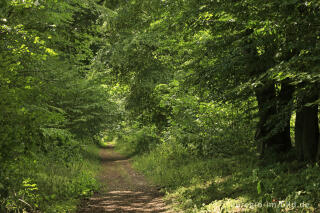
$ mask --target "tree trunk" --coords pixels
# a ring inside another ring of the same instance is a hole
[[[270,134],[272,129],[270,126],[271,119],[270,117],[276,113],[276,108],[274,103],[276,96],[275,87],[273,83],[265,83],[265,84],[257,88],[255,92],[258,103],[258,107],[259,113],[258,111],[259,120],[256,131],[255,139],[257,142],[259,151],[261,155],[262,156],[263,156],[265,152],[265,148],[267,144],[270,145],[273,143],[273,138]]]
[[[315,102],[319,96],[312,91],[303,95],[309,95],[298,99],[298,103],[300,107],[297,111],[296,116],[295,138],[297,151],[298,152],[298,156],[301,160],[310,161],[315,161],[317,157],[318,147],[320,150],[319,143],[319,134],[318,105],[309,106],[305,106],[305,104]]]
[[[256,136],[256,140],[259,145],[259,150],[262,158],[266,150],[275,151],[276,153],[289,151],[291,147],[290,128],[290,121],[292,109],[291,106],[291,102],[294,89],[291,85],[284,83],[281,85],[281,89],[279,94],[277,97],[276,94],[275,85],[271,82],[269,82],[260,87],[255,90],[258,103],[259,113],[259,122],[257,126]]]
[[[320,134],[319,132],[318,143],[318,147],[317,160],[319,163],[320,159]]]
[[[295,127],[295,146],[297,151],[297,155],[298,159],[303,160],[303,148],[302,144],[303,138],[303,124],[304,120],[303,118],[303,114],[302,112],[297,110],[296,114]]]
[[[279,147],[280,151],[287,151],[291,149],[292,147],[290,133],[290,122],[292,111],[292,107],[293,103],[292,102],[294,90],[294,86],[293,86],[286,82],[281,83],[281,89],[279,94],[277,98],[278,100],[277,112],[277,116],[276,120],[278,125],[280,125],[280,130],[275,136],[276,141],[277,139],[277,144],[279,144]]]

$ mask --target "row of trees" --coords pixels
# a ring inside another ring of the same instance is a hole
[[[243,120],[254,113],[258,119],[255,132],[255,138],[262,156],[272,152],[278,154],[289,151],[294,144],[299,160],[314,161],[320,156],[318,108],[319,102],[319,31],[319,3],[315,1],[288,0],[267,2],[258,0],[232,1],[183,1],[107,1],[102,1],[107,8],[104,18],[105,45],[99,52],[96,63],[104,63],[101,70],[107,80],[119,80],[130,88],[126,104],[132,118],[139,121],[142,126],[156,125],[159,135],[165,129],[172,127],[174,123],[188,115],[188,104],[210,102],[231,104],[244,115]],[[290,121],[294,112],[296,116],[295,123],[295,131],[290,133]],[[184,120],[186,130],[191,124]]]
[[[63,161],[68,161],[72,150],[80,147],[80,141],[91,138],[105,129],[126,132],[138,132],[135,142],[139,152],[145,152],[161,142],[181,145],[197,156],[209,158],[219,154],[231,154],[250,151],[257,143],[262,157],[274,154],[279,156],[295,147],[297,158],[304,161],[316,161],[320,156],[319,133],[319,84],[320,80],[319,61],[320,6],[318,1],[286,0],[281,1],[245,0],[241,1],[227,0],[187,0],[170,1],[166,0],[69,0],[65,1],[49,0],[0,0],[0,169],[0,206],[13,206],[11,197],[16,197],[23,184],[29,185],[30,171],[17,171],[18,162],[26,158],[32,159],[36,155],[61,152],[68,150]],[[295,116],[295,126],[291,121]]]
[[[66,128],[79,136],[87,136],[98,133],[101,128],[101,121],[105,119],[94,114],[99,112],[106,113],[105,106],[105,93],[89,81],[93,81],[87,78],[89,71],[89,63],[93,56],[96,39],[92,39],[94,31],[94,22],[99,13],[90,10],[91,2],[64,2],[48,1],[44,2],[32,1],[2,1],[5,6],[1,8],[1,59],[1,97],[1,159],[6,159],[24,152],[34,145],[43,143],[42,134],[50,130],[59,131]],[[94,122],[98,125],[87,125]]]
[[[54,187],[63,187],[59,180],[55,180],[50,184],[46,178],[45,171],[40,170],[40,165],[55,168],[65,166],[71,168],[68,164],[74,155],[79,155],[79,147],[98,134],[110,124],[115,115],[115,105],[110,101],[108,90],[101,83],[90,67],[91,63],[100,45],[100,35],[98,19],[101,8],[95,1],[79,0],[62,1],[50,0],[43,1],[35,0],[0,0],[0,171],[0,211],[13,210],[26,207],[37,206],[44,211],[44,206],[39,206],[42,201],[34,199],[39,189],[41,193],[49,192],[52,187],[52,194],[40,196],[42,200],[48,197],[67,196],[67,190],[82,194],[70,186],[58,192]],[[78,183],[77,189],[90,184],[89,180],[82,178],[83,183]],[[61,162],[50,166],[51,162]],[[34,156],[43,156],[40,160]],[[59,186],[53,186],[55,182]],[[36,186],[33,190],[30,186]]]

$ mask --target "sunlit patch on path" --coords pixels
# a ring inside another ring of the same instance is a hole
[[[100,154],[102,161],[102,170],[99,178],[104,187],[101,193],[95,195],[91,198],[86,203],[78,212],[90,212],[94,213],[99,212],[166,212],[170,212],[168,208],[162,199],[161,193],[153,186],[148,183],[143,176],[135,172],[132,168],[128,159],[115,152],[111,146],[101,150]]]

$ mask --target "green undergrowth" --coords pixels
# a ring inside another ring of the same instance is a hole
[[[48,213],[55,212],[59,213],[68,212],[75,212],[80,200],[85,197],[91,196],[93,192],[98,189],[99,185],[95,178],[96,175],[99,170],[100,162],[98,154],[99,148],[91,142],[89,145],[80,145],[76,142],[72,143],[69,143],[45,152],[30,152],[30,154],[16,157],[9,163],[5,165],[4,173],[0,174],[2,178],[0,186],[6,184],[6,190],[1,192],[0,203],[1,205],[0,212],[44,212]]]
[[[176,143],[160,143],[148,153],[134,156],[134,167],[145,174],[151,181],[160,186],[164,187],[167,193],[166,198],[167,202],[172,202],[176,211],[189,212],[314,212],[320,209],[318,205],[320,199],[320,169],[318,165],[306,165],[297,161],[283,162],[280,163],[269,159],[265,161],[259,160],[254,153],[248,153],[240,155],[222,156],[207,158],[194,157],[185,147]],[[119,143],[118,150],[129,150],[122,147],[126,144]]]
[[[134,128],[128,128],[128,130],[124,133],[126,134],[121,134],[114,138],[113,140],[116,150],[124,155],[129,156],[141,155],[142,154],[148,152],[153,149],[154,146],[158,143],[159,143],[159,139],[156,135],[156,129],[153,127],[145,127],[140,129],[140,127],[136,126],[132,127]]]
[[[109,146],[115,146],[117,141],[117,138],[113,136],[110,136],[106,135],[102,137],[98,140],[98,142],[100,147],[105,148]]]

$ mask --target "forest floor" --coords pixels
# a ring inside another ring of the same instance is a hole
[[[114,147],[110,145],[100,149],[100,153],[102,168],[98,178],[101,183],[101,188],[100,192],[95,194],[81,205],[82,206],[78,212],[81,213],[90,212],[92,213],[105,212],[170,212],[168,207],[165,203],[162,198],[163,195],[158,191],[156,187],[149,183],[143,176],[132,169],[130,159],[119,154],[114,151]]]

